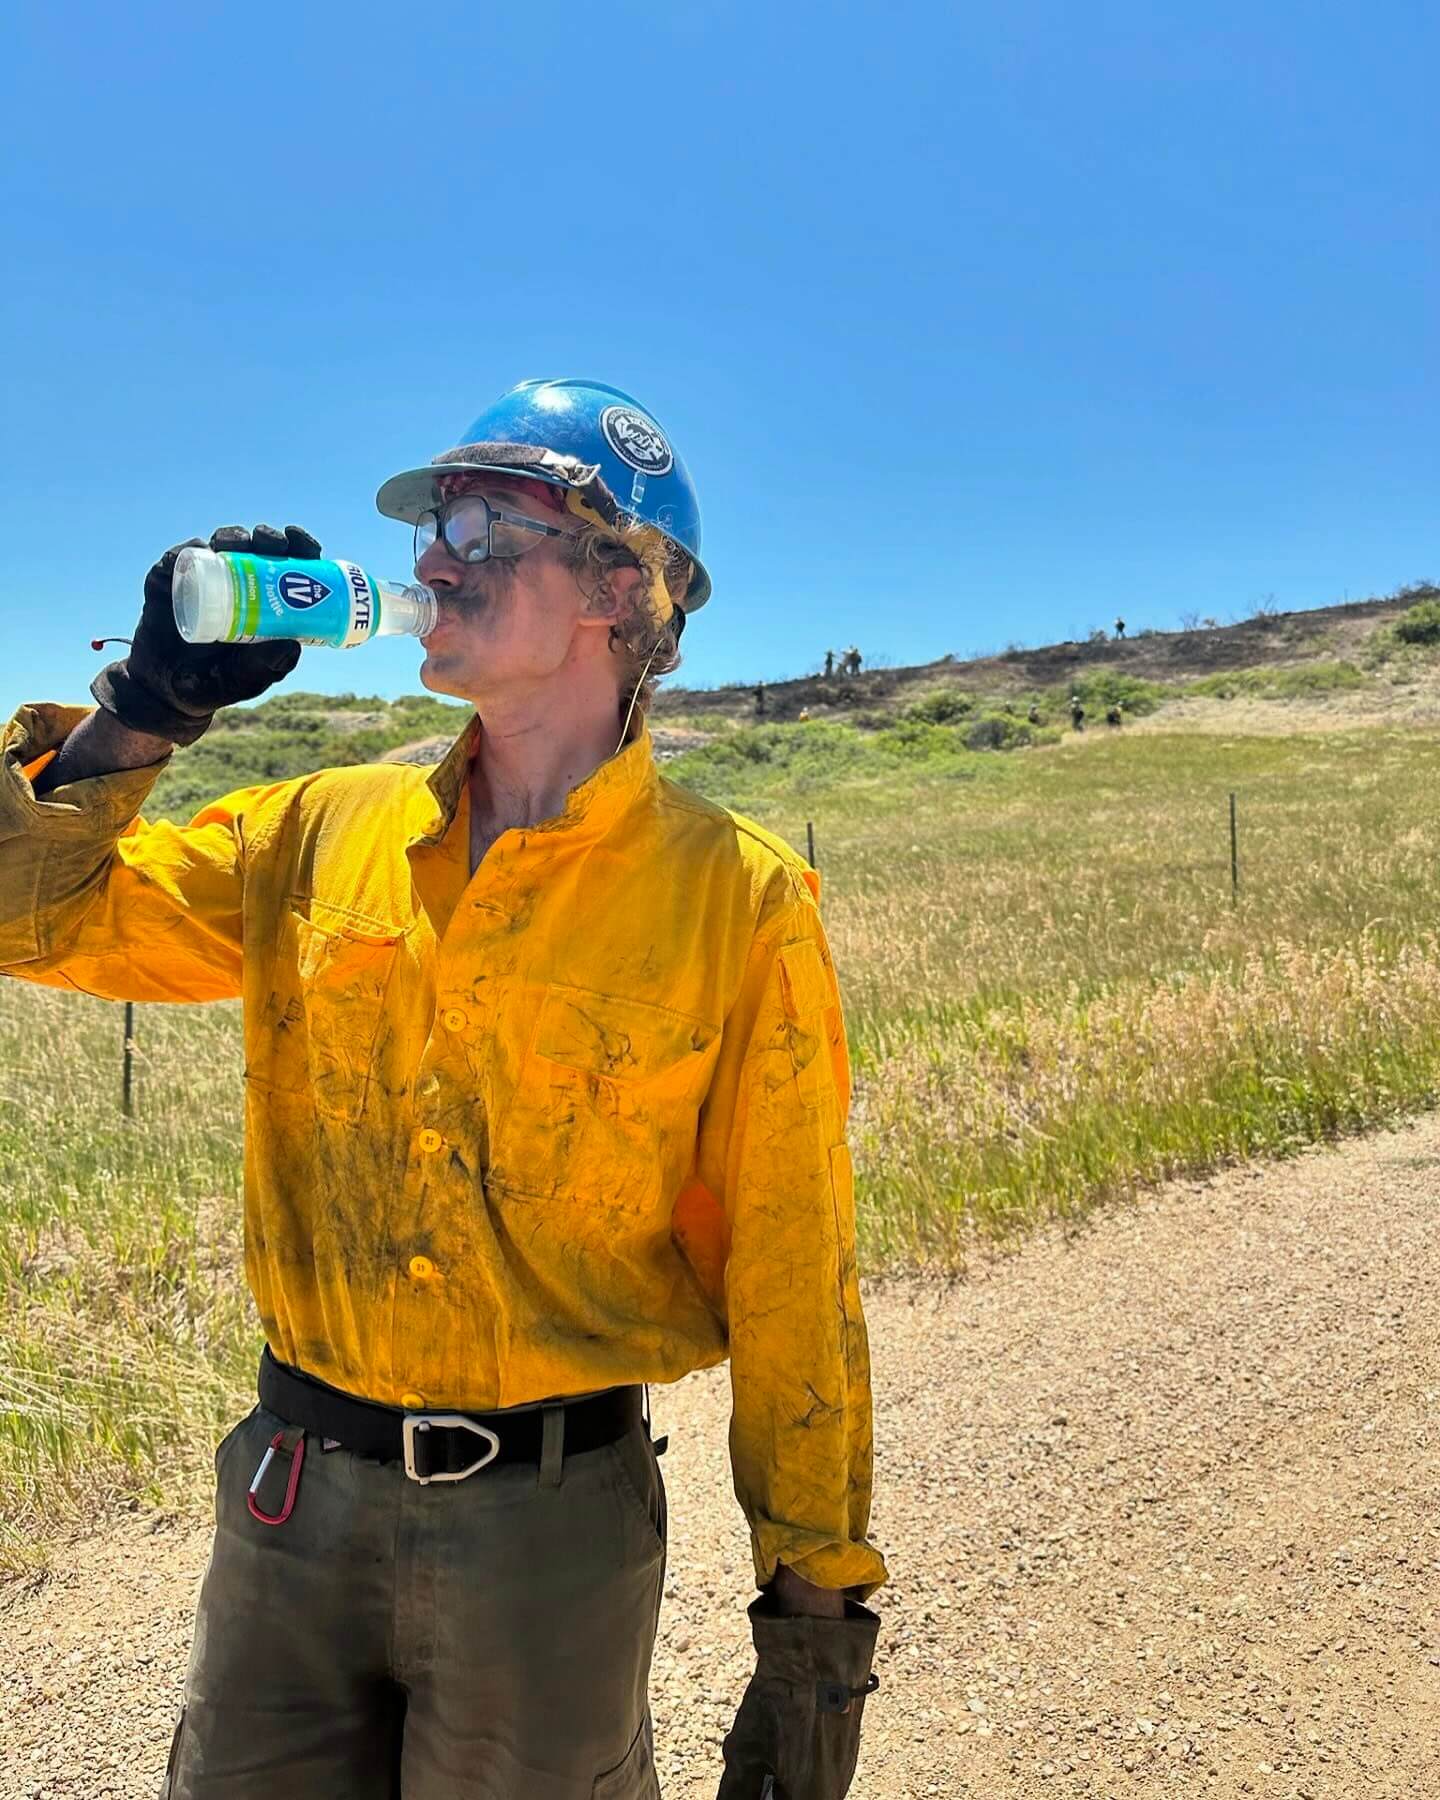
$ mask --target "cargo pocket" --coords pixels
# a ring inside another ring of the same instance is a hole
[[[294,912],[300,994],[305,1020],[309,1088],[317,1111],[342,1120],[357,1120],[365,1108],[388,991],[403,930],[359,919],[312,900],[307,913]]]
[[[644,1215],[659,1205],[666,1146],[681,1147],[687,1159],[694,1145],[700,1099],[718,1029],[699,1019],[658,1006],[556,984],[546,989],[515,1090],[497,1127],[488,1186],[549,1199],[573,1198],[585,1205],[575,1220]]]
[[[659,1789],[654,1767],[651,1718],[647,1710],[635,1739],[624,1760],[613,1769],[597,1777],[592,1790],[592,1800],[658,1800]]]

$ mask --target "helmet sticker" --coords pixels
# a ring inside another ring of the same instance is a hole
[[[611,449],[630,467],[646,475],[664,476],[673,468],[673,453],[667,440],[655,422],[635,408],[628,406],[609,406],[601,413],[600,423],[603,434]]]

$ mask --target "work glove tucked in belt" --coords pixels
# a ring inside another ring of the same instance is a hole
[[[723,1750],[726,1767],[716,1800],[844,1800],[854,1774],[865,1695],[879,1683],[870,1672],[879,1628],[878,1615],[848,1599],[844,1619],[781,1615],[772,1597],[764,1593],[748,1608],[758,1662]]]
[[[174,622],[172,586],[174,564],[182,548],[205,546],[198,537],[166,551],[145,576],[143,610],[127,658],[109,664],[90,685],[97,703],[127,728],[187,746],[203,735],[218,708],[256,697],[293,669],[300,656],[300,645],[290,640],[263,641],[252,644],[186,643]],[[320,543],[299,527],[276,528],[259,524],[252,533],[241,527],[222,527],[211,536],[208,547],[219,552],[249,552],[263,556],[311,559],[321,556]]]

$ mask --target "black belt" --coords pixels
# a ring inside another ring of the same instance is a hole
[[[560,1401],[531,1409],[481,1413],[409,1412],[352,1396],[278,1361],[266,1347],[261,1360],[258,1385],[260,1404],[286,1421],[363,1457],[404,1463],[406,1474],[419,1483],[460,1480],[491,1464],[540,1463],[545,1413],[557,1409],[563,1412],[563,1453],[569,1455],[612,1443],[643,1421],[642,1389],[638,1386],[615,1387],[589,1398]]]

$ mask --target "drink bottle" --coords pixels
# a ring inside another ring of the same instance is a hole
[[[172,590],[176,627],[187,643],[246,642],[272,638],[295,640],[305,644],[349,648],[378,636],[409,634],[422,638],[435,628],[438,607],[433,591],[420,583],[405,584],[377,578],[353,563],[338,560],[276,558],[191,547],[182,551],[175,562]]]

